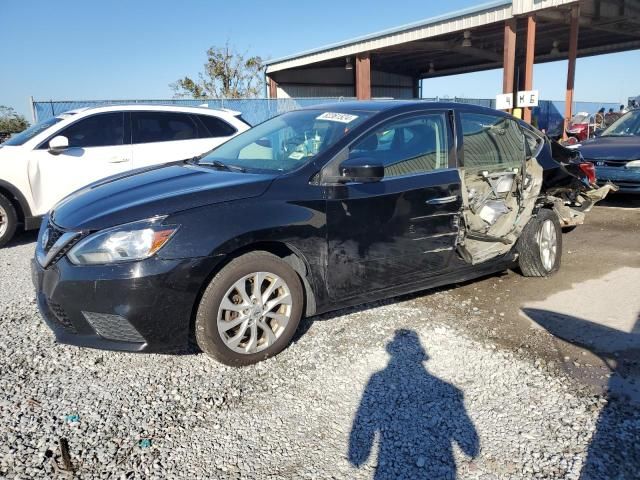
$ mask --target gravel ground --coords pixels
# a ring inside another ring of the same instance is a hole
[[[28,268],[34,245],[27,236],[25,242],[0,251],[0,386],[0,476],[8,478],[57,478],[69,464],[78,478],[467,478],[479,479],[515,478],[638,478],[640,413],[625,401],[590,395],[541,361],[466,337],[457,320],[485,315],[471,301],[461,302],[446,290],[345,311],[304,322],[300,338],[280,356],[252,367],[237,370],[215,363],[202,354],[146,355],[106,352],[57,345],[37,313]],[[68,443],[69,459],[63,458],[61,443]]]

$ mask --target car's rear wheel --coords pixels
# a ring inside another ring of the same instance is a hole
[[[233,366],[239,366],[253,364],[277,354],[289,344],[298,326],[303,310],[303,288],[297,273],[282,259],[267,252],[258,251],[246,254],[233,260],[214,277],[204,292],[197,311],[195,326],[195,335],[198,346],[206,353],[222,363]]]
[[[13,238],[16,230],[18,221],[15,209],[11,202],[4,196],[0,194],[0,248],[2,247]]]
[[[535,277],[543,277],[550,276],[558,270],[561,264],[562,246],[562,230],[557,216],[553,211],[546,209],[541,209],[536,216],[532,217],[519,238],[517,248],[519,255],[519,266],[524,276]]]

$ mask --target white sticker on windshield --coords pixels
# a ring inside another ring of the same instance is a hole
[[[318,120],[325,120],[343,123],[347,124],[357,119],[359,117],[356,115],[342,113],[326,112],[315,118]]]

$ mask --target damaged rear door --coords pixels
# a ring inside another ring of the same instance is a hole
[[[473,264],[481,263],[510,251],[532,215],[542,185],[543,169],[536,159],[537,152],[532,152],[525,140],[523,131],[515,120],[507,116],[461,111],[458,116],[463,145],[460,173],[462,184],[463,214],[458,251],[467,262]]]

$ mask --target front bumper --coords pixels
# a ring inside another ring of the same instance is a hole
[[[608,166],[596,166],[596,176],[599,184],[604,184],[608,182],[613,183],[619,187],[619,191],[625,193],[640,193],[640,168],[627,168],[623,166],[616,167]]]
[[[169,352],[183,349],[188,345],[192,314],[202,287],[217,261],[213,258],[166,260],[155,257],[139,262],[105,266],[74,266],[65,257],[45,269],[34,259],[32,263],[32,276],[36,291],[39,310],[59,343],[102,349],[141,352]]]

